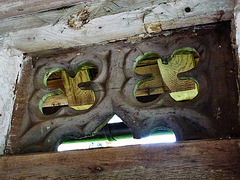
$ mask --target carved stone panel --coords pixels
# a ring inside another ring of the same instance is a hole
[[[64,50],[54,50],[29,54],[33,60],[25,62],[21,80],[17,87],[17,94],[11,128],[6,149],[8,154],[13,154],[30,152],[53,151],[56,147],[65,137],[72,136],[78,138],[89,136],[101,128],[110,117],[116,113],[131,130],[135,138],[140,138],[146,136],[156,127],[163,127],[171,129],[176,134],[177,140],[184,140],[208,138],[225,138],[239,136],[238,104],[238,93],[236,80],[237,70],[233,53],[231,48],[230,33],[230,24],[226,23],[202,26],[169,31],[151,35],[147,38],[134,41],[122,41]],[[199,61],[192,70],[176,75],[180,81],[182,76],[194,80],[198,87],[198,95],[189,101],[175,101],[166,90],[154,100],[144,103],[137,100],[135,93],[135,89],[138,83],[150,76],[137,73],[134,68],[139,57],[149,52],[153,52],[163,61],[169,59],[173,53],[184,48],[189,48],[185,53],[192,51],[199,55]],[[51,88],[46,86],[46,80],[53,71],[64,71],[70,77],[74,77],[83,64],[91,64],[98,68],[96,77],[86,82],[78,83],[78,88],[94,91],[94,103],[89,109],[77,110],[67,106],[61,106],[55,113],[48,115],[42,112],[42,104],[50,95],[59,93],[60,88]]]

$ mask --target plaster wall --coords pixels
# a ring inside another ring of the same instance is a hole
[[[6,138],[11,122],[12,113],[14,104],[15,96],[15,86],[19,79],[20,79],[21,69],[20,64],[22,64],[23,56],[19,51],[8,50],[3,48],[4,47],[0,47],[0,100],[0,154],[4,154],[5,142]]]

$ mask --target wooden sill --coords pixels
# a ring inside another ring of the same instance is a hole
[[[192,141],[170,144],[163,144],[141,145],[112,148],[95,149],[87,150],[62,152],[60,153],[45,153],[11,156],[4,156],[0,157],[0,179],[33,179],[37,178],[42,179],[57,179],[61,178],[68,179],[113,179],[240,179],[240,139],[234,140],[210,140]]]

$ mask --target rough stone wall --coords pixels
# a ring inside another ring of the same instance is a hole
[[[20,79],[21,69],[20,65],[22,64],[23,56],[21,52],[10,50],[5,49],[2,47],[0,47],[0,100],[0,155],[4,153],[5,143],[6,138],[11,121],[12,113],[14,104],[16,89],[15,91],[15,86],[19,79]]]

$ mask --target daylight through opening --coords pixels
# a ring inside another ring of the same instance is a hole
[[[97,76],[98,72],[98,68],[94,65],[90,63],[85,63],[78,67],[75,74],[73,71],[74,77],[70,77],[68,73],[63,69],[54,69],[47,73],[44,80],[45,85],[49,88],[58,89],[58,90],[51,93],[45,95],[42,99],[39,105],[40,109],[43,114],[48,115],[52,114],[58,111],[61,107],[68,106],[76,110],[85,110],[90,108],[94,104],[95,100],[95,93],[91,90],[85,90],[78,87],[78,83],[88,82],[92,80]]]
[[[179,74],[189,71],[195,67],[199,60],[199,55],[195,49],[189,47],[185,47],[174,51],[171,56],[161,58],[157,53],[152,52],[148,52],[143,55],[138,57],[134,65],[135,72],[140,75],[150,75],[149,77],[143,80],[138,83],[135,89],[135,95],[137,100],[143,103],[151,102],[156,99],[162,94],[167,93],[176,101],[183,101],[190,100],[196,97],[198,93],[199,86],[196,80],[190,77],[179,77]]]
[[[79,150],[82,149],[100,148],[105,147],[115,147],[133,145],[142,144],[165,143],[172,143],[176,142],[176,137],[174,133],[170,130],[163,127],[158,128],[154,130],[151,133],[148,137],[140,139],[134,139],[132,134],[130,130],[117,115],[114,115],[110,120],[107,125],[102,128],[95,136],[86,138],[78,139],[69,139],[63,142],[58,146],[57,151]]]

